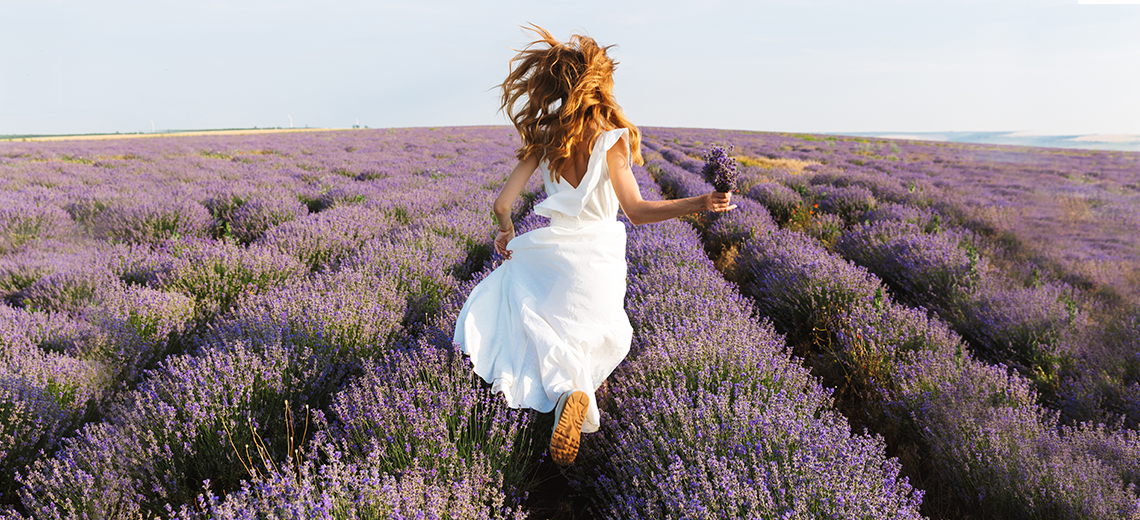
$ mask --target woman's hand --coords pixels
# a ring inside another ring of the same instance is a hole
[[[506,231],[500,230],[495,238],[494,243],[495,250],[506,259],[510,260],[512,251],[506,249],[507,244],[515,237],[515,231],[513,227]]]
[[[713,212],[726,212],[736,208],[736,205],[731,204],[731,192],[716,192],[714,191],[704,196],[705,198],[705,210]]]

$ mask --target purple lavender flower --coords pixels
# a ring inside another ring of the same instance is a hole
[[[46,276],[75,269],[79,265],[97,262],[90,250],[68,243],[45,241],[35,248],[26,248],[20,251],[0,256],[0,292],[23,298],[22,291]],[[13,299],[8,300],[16,305],[21,304]]]
[[[73,317],[63,313],[43,312],[36,312],[0,305],[0,316],[4,320],[0,325],[0,339],[0,345],[11,345],[27,343],[49,352],[60,352],[74,355],[80,350],[82,345],[87,345],[94,337],[96,330],[87,320]]]
[[[703,163],[695,159],[687,152],[676,149],[662,147],[659,151],[663,159],[671,163],[692,174],[701,175],[704,167]]]
[[[36,459],[41,451],[50,453],[57,449],[61,441],[74,430],[88,406],[101,400],[108,384],[102,364],[44,348],[61,348],[64,341],[86,339],[90,332],[66,316],[57,314],[32,313],[0,305],[0,471],[0,493],[10,496],[15,491],[14,473]]]
[[[580,462],[572,468],[572,484],[591,490],[595,514],[606,517],[731,518],[778,512],[789,515],[819,516],[863,514],[878,518],[917,518],[921,497],[900,474],[897,461],[883,457],[881,440],[852,434],[844,419],[829,408],[829,393],[792,359],[771,325],[753,320],[750,305],[713,268],[695,231],[676,221],[633,228],[629,236],[627,310],[636,333],[630,357],[614,374],[599,398],[604,416],[601,432],[586,436]]]
[[[941,230],[941,216],[929,207],[918,207],[911,205],[888,202],[879,205],[873,210],[864,215],[864,219],[869,223],[885,221],[899,221],[911,223],[920,226],[927,233],[935,233]]]
[[[777,224],[763,206],[749,199],[742,198],[734,201],[737,208],[720,216],[709,226],[705,243],[706,247],[713,255],[721,254],[739,246],[749,239],[754,237],[777,229]]]
[[[98,339],[84,348],[83,358],[98,360],[106,365],[111,376],[117,381],[133,382],[142,372],[173,352],[172,348],[187,329],[195,316],[195,299],[180,293],[161,291],[139,286],[131,286],[109,291],[101,305],[87,313],[86,318],[98,328]]]
[[[97,235],[106,240],[145,243],[157,243],[169,238],[184,237],[206,237],[212,225],[212,219],[207,209],[197,202],[188,200],[174,200],[158,197],[148,200],[124,200],[102,211],[95,217],[93,225]]]
[[[859,226],[846,233],[835,246],[835,250],[846,258],[865,267],[883,279],[906,301],[917,304],[924,303],[937,309],[948,309],[948,305],[970,290],[990,268],[987,259],[972,254],[959,244],[969,244],[973,239],[970,233],[962,231],[948,233],[926,234],[920,225],[904,221],[884,220],[872,224]]]
[[[485,392],[449,349],[450,327],[468,289],[494,266],[488,208],[510,167],[517,138],[506,128],[451,128],[49,143],[0,143],[0,202],[0,263],[0,335],[0,504],[16,503],[34,517],[415,516],[522,517],[514,470],[535,461],[515,459],[523,431],[543,423],[541,418],[507,436],[513,415]],[[861,408],[847,407],[853,421],[911,435],[946,489],[929,489],[973,516],[1099,518],[1136,516],[1135,431],[1058,421],[1054,404],[1073,417],[1133,425],[1140,414],[1140,326],[1109,311],[1140,296],[1131,267],[1138,263],[1129,231],[1140,224],[1134,155],[772,133],[644,128],[645,159],[669,198],[699,195],[715,189],[702,179],[704,143],[730,141],[744,155],[815,163],[800,172],[743,168],[738,187],[781,186],[821,204],[810,226],[797,226],[827,244],[843,223],[911,224],[903,235],[872,237],[859,227],[843,237],[863,253],[835,248],[879,276],[909,308],[809,236],[782,237],[767,212],[780,213],[767,192],[726,215],[635,228],[630,232],[627,312],[637,331],[630,356],[599,392],[604,431],[589,436],[570,479],[598,516],[735,517],[744,515],[914,517],[919,498],[875,437],[857,434],[830,406],[830,392],[804,368],[772,326],[753,319],[754,305],[801,348],[812,339],[808,322],[827,330],[827,352],[811,352],[811,368],[846,401],[851,391],[868,397]],[[289,460],[281,401],[367,409],[423,456],[397,469],[363,432],[367,421],[334,421]],[[294,462],[250,477],[217,432],[246,419],[271,446],[271,463]],[[511,213],[520,231],[545,224],[529,212],[542,187],[536,175]],[[960,268],[1001,249],[1003,260],[961,283]],[[453,412],[443,419],[421,413],[405,424],[388,416],[401,410],[436,405]],[[1058,394],[1037,396],[1033,382],[1008,371],[1010,365],[1036,373]],[[112,375],[145,368],[134,389],[111,384]],[[646,200],[663,198],[642,168],[634,167]],[[815,297],[829,312],[797,309],[796,291]],[[104,422],[80,424],[87,409],[99,409]],[[199,339],[194,355],[164,355]],[[719,266],[740,282],[744,297],[716,271]],[[988,365],[974,357],[969,346],[1004,366]],[[361,355],[378,357],[363,374]],[[486,436],[462,434],[461,423]],[[415,363],[434,370],[420,378]]]
[[[358,206],[340,206],[299,219],[287,221],[269,229],[255,244],[276,249],[295,256],[312,270],[341,261],[367,241],[382,235],[393,227],[392,219],[380,211]]]
[[[1105,434],[1058,429],[1054,416],[1034,404],[1036,397],[1028,381],[1015,375],[1011,376],[1004,367],[957,361],[953,356],[914,357],[900,368],[900,405],[910,410],[910,417],[930,444],[933,461],[944,469],[944,478],[965,501],[974,508],[983,508],[1004,518],[1126,518],[1138,512],[1134,469],[1121,465],[1120,452],[1101,450],[1114,444],[1135,451],[1134,433],[1106,442]]]
[[[0,192],[0,254],[6,254],[21,249],[27,244],[46,239],[64,238],[75,231],[75,225],[70,216],[56,205],[32,200],[25,194]]]
[[[11,475],[36,459],[36,453],[40,450],[52,450],[66,433],[76,417],[61,405],[54,394],[43,387],[35,385],[5,369],[0,372],[0,468],[4,473],[0,477],[0,493],[11,494],[15,487]]]
[[[728,153],[734,148],[731,144],[727,150],[719,145],[715,145],[702,156],[705,162],[702,172],[705,180],[714,186],[718,192],[728,193],[735,190],[737,182],[737,160]]]
[[[855,185],[842,187],[826,186],[816,186],[815,195],[819,201],[819,207],[820,211],[837,215],[847,223],[856,223],[867,212],[876,207],[877,201],[869,189]]]
[[[456,290],[457,281],[454,275],[466,270],[468,255],[464,242],[451,237],[446,237],[417,226],[412,228],[395,231],[388,237],[372,240],[363,244],[359,251],[344,261],[340,269],[359,270],[381,279],[394,281],[399,291],[407,296],[409,307],[408,321],[420,323],[437,312],[442,301]]]
[[[802,234],[783,230],[778,230],[746,242],[739,255],[733,277],[739,280],[744,291],[755,298],[760,311],[795,338],[811,337],[813,327],[824,327],[827,321],[838,312],[860,306],[871,305],[884,294],[884,289],[880,281],[863,268],[845,261],[831,254],[819,244]]]
[[[23,304],[26,308],[56,312],[65,312],[77,316],[98,305],[104,295],[121,284],[106,266],[96,262],[88,255],[87,262],[62,268],[58,272],[44,276],[37,280],[22,291]]]
[[[105,263],[110,271],[122,281],[128,284],[154,286],[159,283],[159,279],[179,263],[176,256],[181,249],[182,244],[172,241],[157,245],[128,243],[114,244],[109,248],[100,252],[99,261]]]
[[[229,230],[233,237],[243,244],[248,244],[258,239],[268,230],[280,224],[304,217],[308,214],[308,208],[294,197],[284,197],[276,199],[260,198],[251,200],[242,205],[233,212]]]
[[[698,175],[671,163],[662,161],[651,161],[646,164],[647,170],[661,187],[665,195],[672,197],[682,198],[700,196],[715,188]]]
[[[254,520],[262,518],[374,518],[408,519],[421,518],[476,518],[524,520],[527,516],[520,505],[512,504],[499,486],[500,476],[486,462],[453,469],[444,479],[438,470],[416,466],[397,473],[385,473],[369,462],[355,462],[333,447],[320,453],[324,461],[318,465],[312,458],[296,464],[282,464],[279,469],[268,471],[265,477],[243,481],[240,488],[219,496],[212,482],[207,482],[204,491],[193,503],[170,509],[170,517],[184,520],[211,519],[234,520]]]
[[[1065,301],[1070,291],[1069,287],[1059,284],[1049,284],[1038,287],[1011,287],[999,280],[990,279],[978,285],[960,308],[964,316],[958,323],[959,331],[978,348],[980,354],[989,359],[1002,359],[1019,368],[1028,375],[1035,371],[1050,375],[1055,374],[1061,362],[1060,342],[1065,328],[1075,321],[1079,321],[1080,317],[1071,312]]]
[[[341,451],[357,454],[383,473],[397,474],[416,469],[431,469],[441,481],[461,480],[457,474],[478,470],[484,465],[495,470],[503,480],[500,484],[509,499],[518,502],[529,488],[542,434],[531,434],[537,412],[509,409],[500,396],[491,393],[458,349],[421,343],[415,351],[391,352],[365,364],[363,376],[338,394],[332,407],[335,427],[330,431],[331,439]]]
[[[251,294],[237,301],[235,308],[214,322],[206,336],[206,347],[234,342],[262,345],[285,344],[310,360],[315,366],[326,367],[337,364],[356,364],[359,359],[376,355],[389,347],[389,342],[399,330],[407,304],[404,296],[399,293],[394,279],[378,277],[362,271],[344,270],[334,273],[320,275],[308,282],[287,284],[261,293]]]
[[[234,449],[248,445],[255,454],[255,431],[275,461],[285,460],[288,434],[294,432],[297,444],[307,418],[297,414],[287,418],[283,405],[286,400],[299,402],[307,389],[297,383],[302,374],[290,360],[291,353],[273,344],[254,348],[233,342],[224,348],[210,349],[195,356],[170,356],[134,390],[126,393],[107,411],[105,421],[88,423],[55,454],[37,460],[17,478],[21,483],[20,497],[26,509],[36,517],[112,517],[161,514],[167,504],[190,503],[206,478],[225,489],[236,489],[241,480],[249,477],[245,453]],[[310,428],[321,429],[325,423],[322,414],[315,409],[309,414]]]
[[[156,273],[154,285],[159,289],[179,291],[195,298],[199,317],[207,319],[227,310],[243,295],[249,293],[257,294],[279,285],[290,279],[301,275],[305,270],[301,263],[292,255],[274,248],[256,245],[246,248],[228,241],[215,241],[198,239],[167,243],[161,254],[169,258],[169,264]]]
[[[765,182],[756,185],[748,191],[747,196],[763,205],[778,222],[784,223],[791,219],[793,211],[801,207],[803,200],[798,193],[782,184],[773,182]]]

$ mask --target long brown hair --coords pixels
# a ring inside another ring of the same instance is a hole
[[[511,71],[502,85],[501,106],[520,134],[523,144],[515,153],[519,161],[535,154],[541,159],[548,159],[554,182],[559,181],[561,168],[570,157],[572,148],[580,142],[595,139],[598,133],[609,128],[628,128],[632,162],[643,164],[640,148],[640,132],[625,116],[613,95],[613,72],[617,63],[607,56],[606,52],[611,46],[601,47],[590,36],[572,35],[566,44],[559,42],[544,28],[532,24],[528,29],[540,36],[510,60]]]

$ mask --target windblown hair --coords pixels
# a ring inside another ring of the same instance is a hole
[[[643,164],[640,148],[640,132],[625,116],[613,95],[613,73],[616,63],[605,54],[611,46],[601,47],[590,37],[573,34],[567,44],[560,43],[545,29],[531,23],[529,29],[541,37],[529,44],[510,61],[511,71],[502,85],[501,106],[520,134],[523,144],[515,153],[520,161],[535,154],[541,160],[546,158],[555,183],[562,177],[560,173],[576,144],[583,142],[591,143],[603,131],[616,128],[628,128],[632,163]]]

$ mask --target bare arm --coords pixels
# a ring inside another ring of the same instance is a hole
[[[515,235],[510,213],[512,205],[531,176],[537,168],[539,160],[534,154],[518,162],[509,176],[493,205],[493,209],[499,226],[499,231],[494,242],[496,250],[509,260],[512,252],[506,249],[506,245]]]
[[[725,212],[737,207],[730,204],[731,193],[714,192],[696,197],[659,201],[646,201],[642,199],[636,180],[633,175],[629,159],[628,146],[620,141],[607,152],[607,161],[611,180],[621,207],[631,222],[636,225],[662,221],[704,210],[716,212]]]

